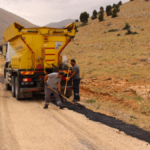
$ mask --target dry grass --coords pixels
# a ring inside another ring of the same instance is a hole
[[[117,18],[105,17],[105,21],[99,23],[98,20],[89,20],[89,24],[83,27],[80,27],[75,39],[66,49],[63,53],[67,55],[70,58],[75,58],[80,66],[81,72],[82,77],[86,78],[104,76],[118,76],[123,78],[127,78],[132,81],[139,81],[139,79],[133,77],[138,76],[142,82],[146,79],[149,74],[148,70],[150,67],[147,63],[138,61],[139,59],[150,58],[150,37],[149,35],[150,31],[150,27],[149,23],[150,19],[149,15],[150,2],[136,1],[131,3],[129,2],[121,6],[121,10]],[[140,33],[136,35],[125,35],[126,31],[122,30],[122,29],[127,21],[131,26],[131,30]],[[120,29],[116,32],[107,32],[112,29]],[[134,2],[136,7],[132,7]],[[121,34],[121,36],[117,36],[117,34]],[[141,29],[145,29],[142,32]],[[146,81],[150,83],[150,80]],[[80,22],[76,24],[81,24]]]
[[[82,79],[98,78],[98,84],[92,85],[92,83],[87,84],[85,89],[91,90],[88,92],[105,93],[111,94],[112,97],[111,102],[116,102],[123,106],[132,110],[136,110],[137,113],[142,113],[150,116],[150,101],[145,100],[135,94],[129,93],[123,93],[127,88],[133,85],[150,85],[150,58],[150,38],[150,1],[146,2],[142,0],[136,0],[138,1],[128,2],[121,6],[120,11],[117,18],[113,18],[105,16],[105,21],[101,22],[100,23],[97,19],[92,21],[89,17],[89,21],[88,25],[78,28],[79,32],[77,33],[75,38],[65,50],[64,49],[63,55],[67,55],[69,59],[75,58],[77,62],[80,67],[81,71],[81,75]],[[136,32],[139,34],[131,35],[125,35],[126,30],[122,30],[125,25],[125,23],[129,23],[132,32]],[[116,84],[122,80],[127,80],[127,83],[120,86]],[[119,101],[116,101],[116,99],[123,99],[124,102],[126,102],[126,106]],[[108,81],[104,81],[104,79],[112,78],[115,80]],[[112,32],[107,32],[113,29],[118,29],[118,31]],[[106,95],[100,98],[104,100],[108,99]],[[77,25],[79,26],[82,23],[78,21]],[[100,107],[98,102],[96,107]],[[116,35],[120,34],[120,36]],[[101,96],[97,95],[99,97]]]
[[[84,90],[81,89],[81,93],[82,103],[88,108],[93,110],[97,112],[103,113],[109,116],[112,116],[123,121],[124,122],[128,123],[126,124],[131,124],[139,127],[147,131],[150,131],[150,127],[149,123],[150,119],[148,114],[142,113],[140,111],[141,111],[140,108],[143,109],[143,112],[146,112],[148,107],[150,106],[150,104],[149,104],[145,107],[142,108],[142,107],[139,102],[138,106],[135,108],[139,108],[139,111],[138,110],[138,109],[131,109],[126,105],[126,106],[120,103],[120,105],[119,106],[117,101],[117,103],[114,103],[114,101],[111,101],[111,97],[108,101],[107,97],[100,97],[94,94],[88,93]],[[130,102],[126,101],[126,104],[132,104]],[[140,102],[143,102],[143,99],[142,101],[140,97]],[[139,98],[136,100],[139,101]],[[135,97],[137,98],[136,95]]]

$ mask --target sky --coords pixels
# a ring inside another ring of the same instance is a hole
[[[57,22],[61,21],[65,19],[79,19],[81,12],[87,11],[90,15],[91,16],[94,9],[95,9],[98,11],[101,6],[106,7],[106,5],[111,5],[115,3],[118,3],[120,0],[74,0],[0,0],[0,7],[21,17],[29,21],[34,24],[41,26],[43,26],[49,23],[53,22]],[[122,0],[123,3],[130,1],[128,0]]]

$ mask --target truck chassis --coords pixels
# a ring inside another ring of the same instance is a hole
[[[11,90],[13,98],[14,97],[16,97],[17,100],[20,100],[26,98],[32,98],[33,94],[33,93],[38,92],[43,92],[44,90],[44,77],[45,75],[44,70],[33,70],[31,69],[27,71],[25,70],[17,69],[13,69],[8,67],[9,63],[7,62],[6,61],[4,72],[4,78],[6,89],[7,90]],[[69,98],[71,95],[72,97],[72,80],[70,80],[67,85],[67,89],[66,94],[65,96]],[[62,78],[61,85],[61,93],[63,94],[64,92],[66,81],[67,74]],[[53,72],[65,71],[66,72],[69,70],[51,70],[51,74]]]

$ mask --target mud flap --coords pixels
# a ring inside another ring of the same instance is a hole
[[[32,98],[33,96],[33,92],[31,91],[27,92],[29,91],[20,91],[20,95],[19,96],[21,99],[24,98],[22,99],[27,98]]]

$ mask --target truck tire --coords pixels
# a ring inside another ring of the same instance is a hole
[[[5,67],[4,72],[4,82],[6,89],[7,90],[11,90],[11,86],[7,83],[6,82],[6,76],[7,72],[6,69],[7,69],[10,62],[6,62],[4,66]]]
[[[11,82],[11,86],[12,96],[15,97],[15,76],[12,76]]]
[[[10,62],[6,62],[4,66],[6,68],[8,68],[8,66]]]
[[[11,86],[10,85],[6,83],[6,79],[4,79],[5,86],[6,90],[11,90]]]
[[[20,90],[18,81],[18,77],[16,77],[15,80],[15,91],[16,99],[19,100],[20,100]]]

